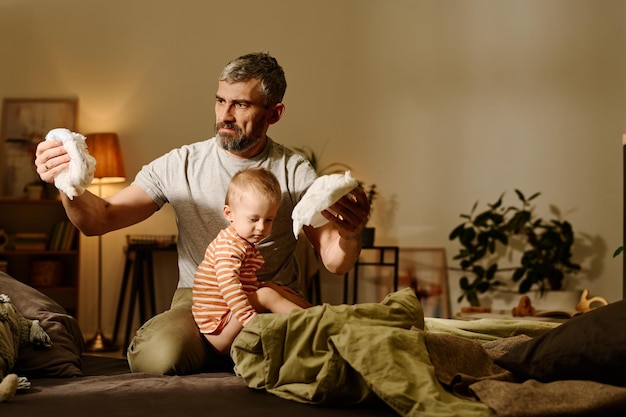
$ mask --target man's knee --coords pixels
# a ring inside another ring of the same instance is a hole
[[[180,339],[169,337],[153,337],[149,339],[143,338],[138,334],[131,342],[127,352],[127,358],[131,372],[143,372],[162,375],[170,375],[192,373],[193,371],[189,369],[181,369],[181,363],[186,363],[184,355],[191,352],[185,352],[184,346]]]
[[[191,309],[186,307],[173,308],[152,318],[138,330],[127,351],[127,356],[131,372],[144,372],[156,374],[187,374],[197,372],[203,368],[207,359],[207,352],[200,333],[191,314]]]
[[[229,356],[221,357],[214,352],[198,329],[191,311],[192,297],[192,292],[190,288],[183,288],[176,291],[173,298],[172,308],[152,318],[139,329],[128,347],[127,354],[128,361],[131,372],[143,372],[155,374],[178,375],[195,373],[207,370],[233,370],[233,363]]]

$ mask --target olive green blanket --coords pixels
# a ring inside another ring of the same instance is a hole
[[[411,290],[407,289],[391,294],[380,303],[335,306],[323,305],[286,315],[269,314],[260,315],[247,325],[235,341],[231,352],[235,365],[235,370],[251,388],[264,389],[280,397],[306,403],[325,404],[348,404],[361,402],[374,393],[402,416],[489,416],[493,414],[485,404],[456,396],[446,390],[438,381],[425,344],[424,322],[423,313],[419,302]]]

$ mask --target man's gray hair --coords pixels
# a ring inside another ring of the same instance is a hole
[[[244,55],[237,58],[229,62],[223,70],[219,77],[219,81],[225,81],[230,83],[257,79],[261,81],[261,93],[265,96],[264,103],[266,107],[273,104],[281,103],[283,99],[286,89],[286,79],[282,68],[278,63],[276,59],[267,53],[258,52]]]

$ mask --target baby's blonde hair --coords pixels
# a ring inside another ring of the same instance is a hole
[[[225,200],[225,205],[232,205],[233,202],[239,201],[244,194],[252,194],[265,200],[272,205],[279,205],[281,201],[282,195],[280,184],[274,174],[270,171],[261,167],[243,169],[236,173],[232,178],[229,184]]]

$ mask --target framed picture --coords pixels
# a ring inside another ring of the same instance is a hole
[[[19,198],[24,196],[26,185],[38,180],[34,165],[34,152],[37,145],[51,129],[63,127],[75,131],[76,129],[78,98],[5,98],[3,102],[1,139],[0,146],[0,170],[3,179],[0,189],[0,196]]]
[[[451,313],[445,248],[426,248],[420,247],[418,248],[400,248],[399,257],[399,288],[408,287],[413,288],[420,299],[426,317],[432,317],[451,318]]]

